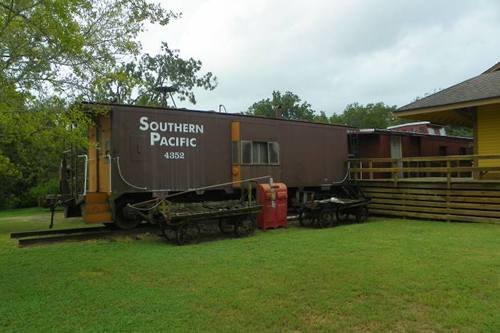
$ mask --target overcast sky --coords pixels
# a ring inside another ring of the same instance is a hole
[[[401,106],[410,102],[416,97],[442,89],[481,73],[500,60],[500,0],[435,0],[431,1],[363,0],[313,0],[305,1],[283,0],[163,0],[164,7],[184,13],[182,17],[162,29],[152,27],[140,38],[147,52],[156,53],[162,40],[168,42],[171,48],[180,49],[182,57],[193,57],[202,61],[204,70],[213,72],[218,78],[220,85],[212,92],[197,91],[198,103],[194,106],[184,101],[176,106],[210,110],[216,110],[219,104],[224,104],[230,113],[244,111],[254,102],[270,96],[273,90],[292,91],[311,104],[315,110],[322,110],[329,114],[341,112],[347,104],[355,102],[366,103],[382,101],[388,104]]]

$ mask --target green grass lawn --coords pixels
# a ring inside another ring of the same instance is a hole
[[[297,227],[258,233],[250,238],[206,241],[196,245],[181,247],[168,244],[153,236],[141,240],[95,241],[59,244],[40,247],[18,248],[8,237],[9,232],[47,228],[49,212],[42,210],[31,210],[0,213],[0,332],[166,332],[259,332],[263,331],[308,332],[423,332],[443,331],[462,332],[500,332],[500,226],[488,225],[376,219],[371,223],[324,229],[302,229]],[[62,224],[58,215],[57,227],[69,227],[82,222],[73,219]]]

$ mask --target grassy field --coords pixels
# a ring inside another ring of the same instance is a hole
[[[141,240],[127,239],[70,243],[19,249],[8,237],[9,232],[45,228],[48,224],[48,212],[36,209],[0,212],[0,332],[163,332],[167,331],[184,332],[321,332],[423,332],[443,331],[462,332],[500,332],[500,227],[493,225],[461,224],[378,219],[362,225],[351,225],[321,230],[292,228],[258,233],[250,238],[206,241],[194,246],[179,247],[167,244],[152,235]],[[77,221],[61,223],[58,215],[58,227],[74,226]]]

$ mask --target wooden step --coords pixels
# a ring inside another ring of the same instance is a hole
[[[109,196],[107,193],[103,192],[88,192],[90,193],[86,193],[84,200],[87,203],[107,203],[109,198]]]
[[[86,214],[82,217],[86,224],[87,223],[103,223],[112,222],[112,216],[111,212],[101,212],[103,213]]]
[[[87,203],[82,207],[83,213],[83,215],[88,214],[92,214],[106,212],[110,212],[111,210],[110,205],[107,203]]]

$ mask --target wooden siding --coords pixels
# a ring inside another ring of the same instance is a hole
[[[371,214],[376,215],[450,221],[491,223],[500,224],[500,182],[472,181],[468,182],[448,184],[444,181],[424,181],[414,182],[368,181],[360,181],[361,186],[368,196],[372,197],[372,202],[369,207]]]
[[[477,131],[476,135],[477,145],[477,154],[482,155],[500,154],[500,105],[494,105],[490,106],[485,106],[477,109]],[[487,160],[479,161],[479,166],[500,166],[500,160],[495,160]]]

